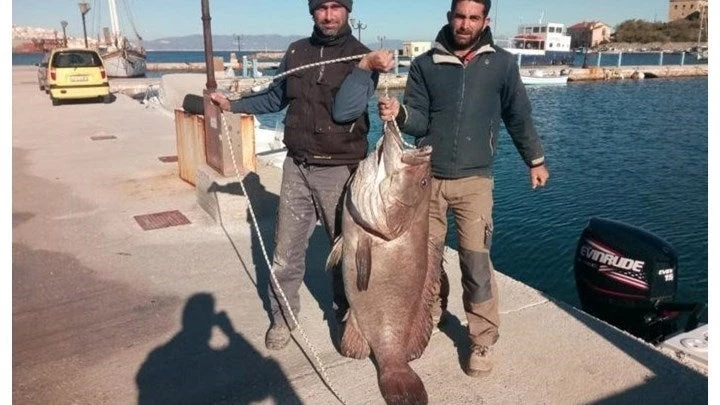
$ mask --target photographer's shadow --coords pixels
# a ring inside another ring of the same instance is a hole
[[[278,364],[270,358],[263,357],[243,336],[236,332],[225,312],[215,312],[215,301],[211,294],[201,293],[192,296],[187,302],[182,315],[182,330],[165,344],[156,348],[149,354],[136,375],[139,404],[205,404],[222,403],[247,404],[272,399],[274,403],[297,404],[302,403]],[[214,348],[209,345],[212,331],[216,325],[229,341],[224,347]]]

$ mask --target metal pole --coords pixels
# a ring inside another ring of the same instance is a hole
[[[83,26],[83,30],[84,38],[85,48],[88,48],[88,44],[86,28],[86,21],[85,16],[90,9],[91,9],[88,3],[84,2],[83,2],[78,3],[78,4],[81,14]]]
[[[85,14],[82,14],[83,29],[84,37],[85,48],[88,48],[88,43],[86,29],[86,25]]]
[[[601,63],[602,52],[598,52],[597,59],[597,66],[599,67]]]
[[[622,52],[619,52],[618,57],[618,62],[617,66],[620,67],[622,66]]]
[[[665,52],[661,51],[659,57],[659,65],[662,66],[663,64],[664,53]]]
[[[64,20],[60,22],[63,30],[63,40],[64,46],[66,49],[68,45],[67,42],[66,28],[68,24],[68,22]]]
[[[209,0],[201,0],[203,30],[205,54],[206,72],[207,79],[206,86],[207,90],[212,91],[217,90],[217,83],[215,79],[213,59],[212,56],[213,50],[212,46],[211,25],[211,19],[209,9]]]
[[[682,66],[684,65],[685,57],[686,52],[684,50],[681,54],[681,60],[680,65]]]
[[[242,62],[243,70],[242,75],[243,77],[247,77],[248,75],[248,60],[247,55],[243,55],[242,58]]]

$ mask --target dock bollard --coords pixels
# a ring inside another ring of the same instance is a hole
[[[244,77],[248,77],[248,62],[247,55],[243,55],[242,58],[242,70],[243,68],[242,75]]]

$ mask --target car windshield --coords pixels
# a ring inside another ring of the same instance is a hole
[[[94,52],[84,51],[62,51],[55,54],[52,61],[52,67],[62,68],[67,67],[94,67],[101,66],[102,62],[98,54]]]

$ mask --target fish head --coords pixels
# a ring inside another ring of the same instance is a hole
[[[396,238],[406,230],[420,210],[427,209],[430,193],[430,159],[432,150],[430,146],[416,148],[406,144],[402,139],[400,131],[394,123],[388,123],[376,150],[360,163],[350,186],[347,208],[355,221],[370,232],[387,240]]]

